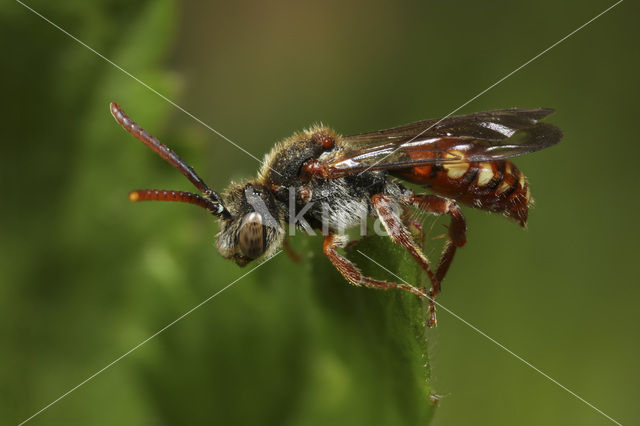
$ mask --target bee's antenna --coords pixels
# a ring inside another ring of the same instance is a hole
[[[148,190],[132,191],[129,195],[130,201],[147,201],[152,200],[184,202],[197,205],[206,209],[216,216],[232,217],[224,206],[223,201],[219,194],[207,186],[204,182],[191,167],[174,152],[161,142],[143,129],[135,122],[127,116],[117,103],[111,101],[110,106],[111,113],[117,122],[127,131],[177,169],[198,189],[202,192],[203,197],[189,192],[158,190]]]
[[[207,210],[214,215],[225,215],[226,210],[222,204],[212,201],[199,195],[188,192],[181,191],[148,189],[146,190],[137,190],[129,192],[129,200],[133,202],[146,201],[171,201],[188,203],[199,206]]]

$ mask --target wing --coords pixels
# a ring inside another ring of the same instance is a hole
[[[447,162],[496,161],[537,151],[559,142],[563,133],[553,124],[538,122],[553,112],[553,109],[505,109],[430,120],[426,120],[384,130],[344,137],[345,148],[335,156],[326,160],[323,165],[332,177],[336,177],[364,170],[387,170],[407,168],[427,164]]]

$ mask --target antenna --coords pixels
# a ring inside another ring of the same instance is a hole
[[[219,194],[210,188],[206,184],[190,166],[168,147],[144,130],[135,122],[127,116],[117,103],[111,101],[110,106],[111,113],[115,119],[124,129],[181,172],[203,195],[202,196],[188,192],[164,190],[138,190],[130,192],[129,197],[131,202],[146,201],[169,201],[182,202],[197,205],[207,210],[214,215],[231,218],[231,214],[224,206],[223,201]]]

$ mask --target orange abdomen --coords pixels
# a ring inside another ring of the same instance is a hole
[[[492,162],[460,162],[456,163],[419,166],[393,173],[414,183],[428,186],[435,193],[452,198],[461,203],[469,205],[479,209],[501,213],[519,223],[521,226],[525,226],[528,214],[528,209],[532,202],[528,185],[525,177],[519,169],[511,162],[505,160]]]

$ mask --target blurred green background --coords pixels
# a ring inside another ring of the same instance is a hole
[[[232,180],[254,175],[258,163],[21,5],[12,1],[0,5],[3,159],[0,173],[3,207],[0,213],[0,424],[19,423],[247,271],[219,258],[213,244],[217,224],[194,207],[166,204],[130,205],[125,195],[134,188],[191,189],[187,181],[119,128],[108,113],[108,102],[117,100],[130,115],[189,161],[211,186],[221,190]],[[439,310],[439,328],[421,334],[419,305],[413,297],[350,287],[328,267],[318,250],[320,239],[297,236],[293,244],[307,256],[299,265],[280,255],[32,420],[33,424],[415,424],[452,425],[610,424],[611,422],[443,310]],[[445,115],[614,3],[605,1],[567,2],[399,2],[329,1],[309,6],[300,2],[76,1],[54,3],[36,0],[26,3],[259,158],[279,139],[320,120],[346,135]],[[637,273],[638,242],[637,131],[638,4],[626,1],[465,107],[460,113],[508,107],[554,107],[558,112],[549,119],[566,133],[561,145],[515,161],[528,176],[537,203],[525,232],[497,215],[466,209],[469,243],[459,252],[438,301],[623,424],[639,423],[640,284]],[[380,255],[396,263],[398,255],[380,239],[364,243]],[[427,403],[429,391],[440,398],[436,408]],[[408,279],[413,271],[393,264]],[[422,359],[426,339],[429,358]]]

